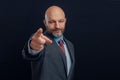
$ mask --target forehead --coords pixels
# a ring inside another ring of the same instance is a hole
[[[48,19],[52,19],[57,20],[66,18],[65,17],[65,15],[63,10],[58,8],[51,8],[53,9],[48,9],[46,13],[47,20]]]
[[[47,18],[49,20],[58,20],[65,19],[65,16],[61,15],[55,15],[57,14],[53,15],[48,15]]]

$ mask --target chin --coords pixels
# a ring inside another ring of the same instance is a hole
[[[53,36],[58,38],[62,37],[63,34],[61,33],[53,33]]]

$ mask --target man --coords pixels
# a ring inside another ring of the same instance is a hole
[[[34,33],[25,46],[22,52],[23,55],[25,59],[27,59],[31,61],[32,73],[32,80],[73,80],[74,67],[75,63],[74,54],[74,48],[71,42],[66,39],[63,35],[65,28],[66,20],[64,11],[59,7],[57,6],[51,6],[46,10],[45,14],[45,18],[43,22],[44,22],[46,28],[46,32],[44,34],[42,28],[39,29]]]

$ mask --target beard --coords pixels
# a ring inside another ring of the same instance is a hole
[[[58,38],[62,36],[63,35],[63,31],[61,30],[57,30],[52,32],[53,36]]]
[[[52,29],[54,30],[49,29],[48,32],[50,32],[54,37],[58,38],[62,37],[65,29]]]

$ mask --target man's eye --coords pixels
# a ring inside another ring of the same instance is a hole
[[[58,22],[62,23],[65,22],[63,21],[65,20],[62,20]]]
[[[54,23],[54,21],[49,21],[49,23]]]

